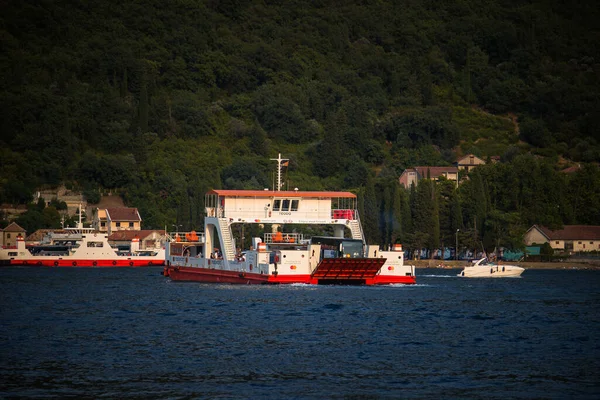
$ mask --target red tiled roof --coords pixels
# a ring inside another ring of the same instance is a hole
[[[445,173],[451,173],[458,174],[458,168],[450,166],[448,167],[423,166],[422,166],[413,167],[419,174],[423,178],[427,178],[429,173],[430,178],[437,178],[441,176]]]
[[[141,221],[141,218],[138,212],[137,208],[128,208],[122,207],[120,208],[106,208],[106,212],[112,221]]]
[[[51,232],[58,233],[63,233],[66,231],[62,229],[39,229],[34,232],[25,238],[26,243],[27,242],[32,242],[41,241],[44,237],[47,234]]]
[[[542,226],[537,226],[538,229],[547,237],[551,240],[600,240],[600,226],[582,225],[565,225],[561,230],[550,230],[549,228]]]
[[[16,223],[15,222],[11,222],[7,227],[2,230],[5,232],[25,232],[25,230]]]
[[[117,231],[111,234],[108,238],[108,240],[113,241],[131,241],[135,237],[142,239],[150,235],[154,232],[156,232],[161,235],[165,234],[165,230],[124,230],[122,231]]]
[[[456,163],[459,165],[473,165],[475,164],[471,164],[467,161],[470,161],[471,157],[475,158],[473,159],[478,159],[484,162],[486,161],[481,158],[471,153],[466,155],[465,155],[457,160]]]

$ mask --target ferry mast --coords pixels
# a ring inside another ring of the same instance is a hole
[[[283,159],[281,158],[281,154],[279,153],[277,159],[271,159],[269,160],[276,161],[277,161],[278,165],[277,170],[277,184],[275,190],[276,191],[280,191],[283,184],[281,181],[281,174],[283,167],[288,165],[289,163],[289,159]]]

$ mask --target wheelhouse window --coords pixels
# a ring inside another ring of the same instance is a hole
[[[91,241],[87,243],[87,247],[97,247],[95,248],[103,247],[103,242],[97,242]]]
[[[276,199],[273,203],[273,211],[280,211],[284,212],[291,211],[298,211],[299,204],[299,200],[295,199]]]

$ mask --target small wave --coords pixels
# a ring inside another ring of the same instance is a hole
[[[392,287],[412,288],[417,287],[430,287],[433,285],[425,284],[409,284],[411,285],[406,284],[396,283],[397,284],[393,284],[385,285],[383,286]]]
[[[444,278],[456,278],[459,276],[455,275],[417,275],[417,277],[427,277]]]

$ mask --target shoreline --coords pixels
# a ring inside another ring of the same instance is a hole
[[[600,270],[600,261],[592,261],[584,262],[580,261],[568,262],[517,262],[501,261],[498,265],[516,265],[528,269],[538,269],[561,270],[565,269],[572,270]],[[424,268],[462,269],[471,264],[469,262],[462,260],[457,261],[451,260],[444,261],[437,259],[428,259],[424,260],[405,260],[405,264],[412,265],[419,269]],[[445,265],[442,267],[439,265],[441,264]]]

